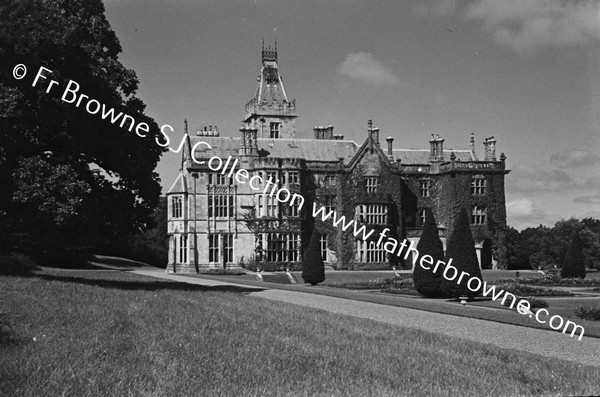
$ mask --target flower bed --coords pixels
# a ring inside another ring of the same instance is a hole
[[[400,278],[391,278],[362,281],[342,283],[334,283],[328,284],[328,286],[340,288],[355,289],[378,289],[401,288],[413,288],[413,281],[411,277],[404,277]]]
[[[578,306],[575,310],[575,316],[582,319],[594,321],[600,321],[600,306]]]
[[[557,274],[548,274],[543,276],[539,276],[523,277],[518,279],[518,284],[523,284],[539,286],[600,286],[600,279],[591,279],[569,278],[562,278]],[[515,279],[501,279],[496,281],[496,283],[504,283],[515,282]]]
[[[422,295],[412,288],[389,288],[381,291],[381,292],[390,294],[409,295],[414,296],[418,296]]]
[[[523,284],[522,283],[508,282],[499,283],[500,279],[493,284],[496,286],[496,290],[502,289],[507,292],[511,293],[515,295],[536,296],[573,296],[573,293],[567,291],[549,288],[545,288],[540,286],[535,286]]]

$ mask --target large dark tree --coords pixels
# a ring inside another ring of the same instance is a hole
[[[320,235],[316,229],[313,229],[313,231],[303,258],[302,265],[302,277],[305,283],[315,285],[325,280],[325,275],[324,264],[321,253],[320,244]]]
[[[158,176],[154,170],[163,150],[154,139],[160,135],[156,122],[144,114],[145,104],[135,96],[138,85],[136,74],[119,63],[120,44],[104,15],[104,6],[100,0],[4,0],[0,4],[0,145],[0,235],[4,240],[0,250],[23,249],[34,250],[44,258],[65,257],[65,247],[85,251],[104,240],[118,239],[132,232],[143,230],[158,200],[160,189]],[[148,123],[150,130],[143,139],[127,129],[103,119],[100,114],[90,114],[85,110],[86,99],[78,106],[60,99],[70,79],[80,84],[79,93],[83,93],[108,107],[132,116],[137,123]],[[13,67],[23,63],[28,69],[27,75],[20,80],[13,77]],[[41,66],[51,70],[33,87],[32,83]],[[48,92],[50,79],[58,82]]]
[[[425,223],[423,227],[423,231],[417,247],[419,253],[421,258],[425,255],[432,256],[434,265],[439,260],[444,261],[444,254],[443,245],[439,237],[437,226],[432,209],[428,208],[425,214]],[[413,274],[414,288],[421,294],[427,297],[436,298],[443,297],[440,287],[440,283],[442,275],[440,269],[434,273],[433,266],[429,265],[431,269],[427,270],[420,266],[418,260],[414,267]]]
[[[474,241],[470,227],[470,223],[466,209],[463,206],[460,210],[453,229],[447,242],[446,263],[453,259],[451,265],[457,269],[457,275],[451,282],[442,276],[441,286],[442,292],[447,295],[456,298],[465,296],[469,297],[473,297],[478,295],[480,291],[474,292],[468,289],[467,284],[470,278],[476,277],[482,280],[482,277],[474,245]],[[462,270],[470,275],[464,276],[459,285],[457,282],[460,277]],[[455,274],[450,270],[445,274],[451,278]],[[477,283],[472,283],[471,286],[477,286]]]
[[[575,231],[571,240],[570,246],[567,250],[561,271],[561,277],[566,278],[585,278],[586,274],[583,257],[583,244],[578,232]]]

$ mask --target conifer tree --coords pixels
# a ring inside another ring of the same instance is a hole
[[[309,243],[304,255],[302,265],[302,277],[305,283],[315,285],[325,280],[325,274],[324,265],[321,253],[320,244],[320,235],[316,229],[314,229],[311,236]]]
[[[447,242],[446,265],[452,259],[451,265],[457,269],[457,275],[451,281],[442,276],[441,283],[441,290],[445,295],[457,298],[464,296],[473,297],[479,295],[479,291],[473,292],[467,288],[467,283],[472,277],[476,277],[482,280],[482,277],[474,245],[474,241],[470,227],[470,223],[466,209],[463,206],[460,210],[452,232]],[[448,269],[445,275],[451,279],[454,274],[453,269]],[[464,276],[461,280],[460,284],[456,284],[463,271],[469,274],[469,276]],[[476,286],[476,283],[471,284]]]
[[[561,272],[561,277],[566,278],[585,278],[586,274],[583,258],[583,244],[578,232],[575,231],[569,247],[566,252]]]
[[[421,237],[417,246],[417,249],[421,256],[428,255],[432,257],[434,264],[444,260],[444,254],[443,245],[439,237],[438,231],[433,212],[429,207],[425,214],[425,221]],[[414,265],[413,276],[414,286],[417,292],[426,297],[435,298],[443,297],[440,287],[441,278],[442,276],[440,270],[434,273],[432,268],[428,270],[420,266],[419,261]]]

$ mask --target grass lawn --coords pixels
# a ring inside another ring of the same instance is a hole
[[[39,278],[0,277],[0,312],[8,314],[14,333],[10,339],[3,338],[0,347],[0,395],[252,395],[501,395],[600,394],[600,369],[460,340],[307,308],[249,297],[245,288],[227,287],[203,287],[154,279],[117,271],[56,271],[45,271]]]

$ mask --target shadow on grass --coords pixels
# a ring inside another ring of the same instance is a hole
[[[216,292],[223,292],[246,293],[261,291],[264,289],[237,287],[239,286],[206,286],[170,281],[164,281],[160,280],[154,281],[133,281],[119,280],[91,279],[82,277],[43,275],[38,275],[38,278],[45,280],[68,282],[97,286],[105,288],[111,288],[125,290],[134,290],[155,291],[162,290],[185,291]]]
[[[97,265],[108,265],[117,267],[128,268],[157,268],[157,267],[144,262],[137,261],[122,257],[109,256],[96,254],[92,260],[90,261],[92,266]]]
[[[22,345],[31,340],[26,338],[21,337],[15,333],[9,320],[7,313],[0,313],[0,346],[5,347],[14,347]]]

